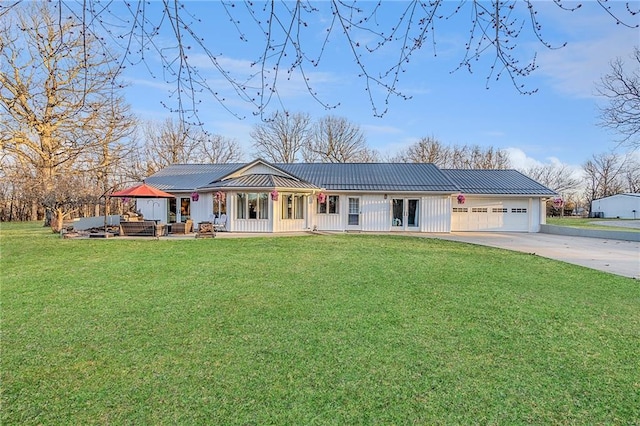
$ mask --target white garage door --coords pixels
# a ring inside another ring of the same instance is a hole
[[[464,204],[459,204],[454,200],[452,204],[452,231],[510,231],[527,232],[529,228],[529,216],[530,216],[528,199],[521,200],[487,199],[467,199]]]

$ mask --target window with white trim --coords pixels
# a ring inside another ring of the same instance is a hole
[[[485,207],[474,207],[473,209],[472,207],[472,212],[477,213],[487,213],[488,211],[489,210]]]
[[[527,209],[525,208],[512,208],[511,211],[511,213],[527,213]]]
[[[282,195],[282,219],[304,219],[304,195]]]
[[[322,203],[318,201],[317,208],[317,214],[338,214],[339,196],[335,195],[329,195]]]
[[[268,219],[268,193],[238,193],[236,197],[237,217],[239,219]]]
[[[492,213],[507,213],[508,211],[508,209],[506,208],[492,208]]]
[[[455,207],[451,210],[455,213],[464,213],[468,212],[468,208],[464,207],[465,208]]]

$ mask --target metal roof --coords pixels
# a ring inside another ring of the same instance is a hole
[[[173,191],[212,190],[227,188],[289,188],[312,189],[322,188],[328,191],[342,191],[429,192],[448,193],[526,195],[552,196],[558,194],[515,170],[488,170],[440,169],[432,163],[287,163],[266,164],[277,168],[289,174],[293,178],[268,174],[250,174],[223,180],[222,179],[244,167],[255,162],[247,163],[215,164],[191,164],[171,165],[148,177],[145,182],[155,187],[169,192]]]
[[[157,188],[167,191],[191,191],[206,186],[245,165],[245,163],[231,163],[227,164],[181,164],[171,165],[157,172],[146,179],[145,182]]]
[[[250,174],[231,179],[219,180],[199,188],[200,189],[215,189],[238,188],[289,188],[312,189],[319,189],[318,187],[307,182],[276,175],[260,174]]]
[[[515,170],[496,170],[462,169],[442,169],[442,172],[458,185],[460,192],[470,194],[496,194],[519,195],[539,195],[550,196],[557,195],[554,191],[548,188],[519,172]]]
[[[434,164],[424,163],[296,163],[292,164],[277,164],[280,168],[300,178],[327,190],[342,191],[400,191],[423,192],[457,192],[457,187]]]

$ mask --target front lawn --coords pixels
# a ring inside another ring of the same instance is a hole
[[[638,223],[638,220],[626,219],[610,219],[592,218],[570,217],[547,217],[546,222],[550,225],[563,226],[581,228],[603,230],[613,230],[631,232],[640,232],[640,229],[631,227],[615,226],[622,221]],[[611,225],[605,225],[606,222],[611,222]]]
[[[0,225],[2,333],[2,424],[263,424],[290,425],[333,424],[635,424],[640,418],[640,285],[634,280],[526,254],[441,240],[387,235],[319,235],[273,238],[157,240],[64,240],[35,224],[4,224]]]

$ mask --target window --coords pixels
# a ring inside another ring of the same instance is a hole
[[[451,210],[455,213],[464,213],[468,212],[468,208],[461,208],[455,207]]]
[[[242,193],[238,193],[237,196],[237,218],[240,219],[245,219],[247,218],[246,209],[246,194]]]
[[[511,211],[511,213],[527,213],[527,209],[525,208],[512,208]]]
[[[268,193],[237,193],[237,219],[268,219]]]
[[[331,195],[326,197],[325,201],[321,203],[318,201],[317,214],[338,214],[339,196]]]
[[[282,219],[304,219],[304,196],[300,195],[283,195],[282,198]]]
[[[488,209],[486,208],[474,207],[473,209],[472,207],[472,212],[477,213],[487,213],[488,211]]]
[[[227,213],[226,202],[226,197],[220,199],[216,199],[214,196],[213,203],[213,212],[215,217],[219,218],[222,214],[226,214]]]
[[[507,213],[508,211],[508,209],[506,208],[492,208],[492,212],[495,213]]]
[[[259,218],[262,219],[268,219],[269,203],[269,195],[266,193],[260,193],[258,194],[259,202]]]

